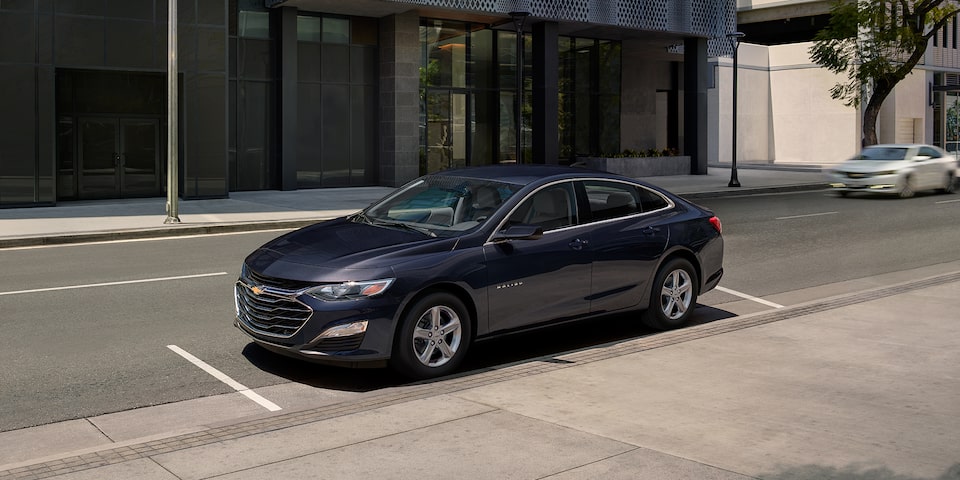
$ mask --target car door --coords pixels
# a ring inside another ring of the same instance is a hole
[[[940,187],[943,183],[941,174],[942,170],[942,165],[941,153],[932,148],[923,145],[918,151],[917,155],[925,158],[916,162],[915,167],[918,174],[918,188],[926,189]]]
[[[590,299],[592,312],[598,313],[615,311],[635,307],[644,297],[649,295],[647,282],[652,277],[669,238],[669,227],[664,223],[665,217],[673,214],[669,200],[655,192],[630,183],[604,180],[583,181],[583,191],[589,201],[592,237],[591,248],[593,263]]]
[[[579,225],[579,215],[573,183],[566,181],[546,186],[531,194],[517,206],[498,229],[502,230],[517,224],[541,226],[544,232],[541,238],[535,239],[489,242],[483,246],[489,281],[487,291],[489,316],[488,323],[490,331],[506,330],[541,323],[550,320],[572,318],[586,314],[589,310],[590,276],[591,267],[590,238],[586,230]]]

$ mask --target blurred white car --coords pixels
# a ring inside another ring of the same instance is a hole
[[[917,144],[883,144],[865,147],[859,154],[827,171],[832,186],[842,197],[852,192],[894,193],[903,198],[911,197],[919,191],[936,189],[944,193],[952,193],[955,188],[958,163],[955,157],[936,146]]]

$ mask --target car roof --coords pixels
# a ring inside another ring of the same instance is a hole
[[[872,145],[864,147],[865,149],[868,148],[911,148],[928,147],[932,147],[932,145],[922,144],[893,143],[892,143],[890,144],[880,144]]]
[[[584,177],[622,178],[622,177],[604,172],[585,168],[556,165],[530,164],[517,165],[513,164],[478,166],[454,169],[437,172],[433,175],[454,176],[498,181],[521,185],[526,185],[544,179],[554,179]]]

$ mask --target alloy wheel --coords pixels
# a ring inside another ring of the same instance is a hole
[[[459,315],[452,308],[438,304],[426,310],[420,317],[414,327],[412,339],[414,353],[422,365],[430,367],[438,367],[447,363],[456,355],[461,343],[463,330]]]
[[[691,306],[693,297],[693,284],[690,276],[684,269],[676,269],[669,273],[666,278],[661,289],[660,302],[661,310],[666,317],[672,320],[678,319],[684,315]]]

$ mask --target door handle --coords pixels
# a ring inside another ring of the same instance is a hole
[[[644,228],[640,231],[645,235],[654,235],[662,230],[658,227],[648,226]]]
[[[568,245],[571,249],[578,251],[583,249],[584,247],[588,245],[589,241],[578,238],[570,242]]]

